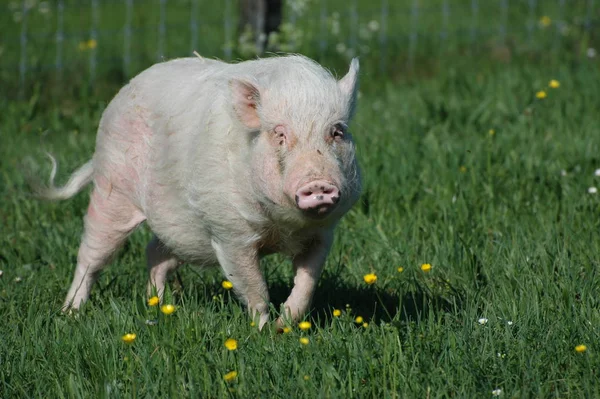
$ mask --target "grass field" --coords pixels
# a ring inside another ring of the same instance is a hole
[[[357,116],[352,126],[364,175],[365,190],[362,199],[341,224],[310,315],[311,329],[278,334],[270,328],[259,332],[230,292],[222,288],[220,271],[184,267],[172,281],[168,299],[177,309],[168,317],[146,304],[144,247],[152,234],[145,226],[137,230],[96,285],[89,303],[77,317],[63,316],[59,310],[72,277],[89,191],[63,203],[40,202],[29,195],[24,176],[32,170],[46,177],[50,168],[42,151],[53,152],[60,162],[60,181],[93,155],[95,128],[109,97],[82,95],[49,102],[39,90],[20,102],[0,95],[0,321],[0,397],[275,397],[279,398],[348,397],[405,398],[564,397],[600,397],[600,194],[591,189],[600,185],[600,75],[598,60],[566,55],[548,63],[532,57],[503,62],[450,57],[433,75],[405,78],[379,77],[376,62],[364,68]],[[264,260],[275,313],[291,287],[291,262],[276,256]],[[377,283],[367,286],[362,276],[375,272]],[[228,338],[236,339],[238,349],[231,351],[223,345]],[[137,334],[131,345],[121,341],[125,333]],[[548,88],[551,78],[560,82],[560,88]],[[227,382],[224,377],[234,370],[238,375]],[[548,95],[543,100],[535,97],[540,89]]]

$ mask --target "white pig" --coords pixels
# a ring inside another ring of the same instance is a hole
[[[148,293],[156,292],[162,298],[167,275],[183,262],[204,266],[220,265],[226,278],[262,328],[269,318],[269,296],[266,282],[259,267],[261,256],[277,252],[291,257],[295,271],[294,286],[284,305],[278,325],[299,319],[307,311],[332,242],[335,225],[358,199],[361,187],[354,145],[347,128],[355,109],[359,63],[353,59],[348,73],[339,81],[314,61],[299,55],[290,55],[231,64],[199,57],[177,59],[157,64],[142,72],[123,88],[109,104],[100,121],[93,158],[74,173],[63,187],[54,187],[55,162],[48,187],[41,188],[40,195],[50,199],[65,199],[74,195],[90,182],[94,183],[77,260],[75,274],[63,310],[77,309],[87,300],[93,283],[112,255],[139,224],[146,221],[155,235],[147,248],[149,278]]]

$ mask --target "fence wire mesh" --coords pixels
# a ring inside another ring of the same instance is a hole
[[[469,56],[479,53],[489,56],[508,57],[517,53],[558,53],[576,47],[589,55],[596,52],[593,47],[598,35],[596,29],[599,12],[594,0],[407,0],[401,1],[379,0],[289,0],[285,2],[284,20],[279,33],[270,38],[270,49],[274,51],[299,52],[321,60],[332,59],[343,61],[358,56],[374,65],[382,75],[397,69],[414,69],[423,58],[442,60],[449,55]],[[205,56],[230,60],[256,56],[254,41],[246,35],[237,31],[238,5],[236,0],[96,0],[12,1],[0,5],[0,26],[3,34],[0,38],[0,82],[8,89],[18,88],[22,93],[35,80],[43,77],[59,83],[76,77],[92,84],[104,79],[127,79],[156,61],[191,55],[194,50]]]

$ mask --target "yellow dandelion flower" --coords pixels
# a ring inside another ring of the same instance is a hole
[[[253,320],[251,323],[250,321],[250,326],[253,327],[257,326],[256,325],[256,324]]]
[[[494,136],[495,134],[495,130],[493,129],[489,129],[488,133],[490,136]]]
[[[369,323],[367,322],[365,322],[361,325],[365,328],[367,328],[369,325]]]
[[[377,276],[373,273],[365,274],[363,278],[366,284],[370,285],[374,284],[377,280]]]
[[[136,338],[136,334],[132,333],[127,333],[121,337],[122,341],[127,344],[130,344],[134,342]]]
[[[309,338],[305,337],[301,337],[299,340],[299,342],[303,345],[308,345],[310,341]]]
[[[298,324],[298,326],[300,329],[305,331],[311,328],[311,323],[308,321],[303,321]]]
[[[575,351],[579,353],[582,353],[586,351],[587,350],[587,346],[582,344],[575,346]]]
[[[364,320],[362,316],[358,316],[355,318],[355,322],[358,324],[364,323],[363,322]]]
[[[341,310],[337,309],[334,309],[332,313],[334,317],[340,317],[342,313]]]
[[[170,304],[166,304],[166,305],[161,306],[161,312],[166,315],[169,315],[173,313],[176,309],[174,305]]]
[[[306,381],[308,381],[310,378],[310,376],[308,375],[304,375],[303,379]]]
[[[285,327],[284,327],[282,331],[284,332],[282,333],[287,333],[291,332],[291,328],[287,326]]]
[[[234,339],[230,338],[225,341],[224,345],[228,350],[233,351],[237,349],[238,347],[238,342]]]
[[[229,290],[233,288],[233,285],[230,281],[226,280],[221,283],[223,284],[221,284],[224,289]]]
[[[541,99],[545,99],[547,97],[547,93],[545,91],[541,90],[542,91],[538,91],[535,96],[537,97],[535,98]]]
[[[467,170],[467,169],[463,164],[459,169],[461,173],[465,173]]]
[[[148,299],[148,305],[151,306],[157,306],[159,304],[160,300],[158,296],[154,296]]]
[[[555,89],[560,87],[560,82],[556,80],[552,79],[549,83],[549,87]]]
[[[404,270],[404,268],[402,267],[398,267],[397,270],[398,273],[402,273]]]
[[[238,374],[237,371],[231,371],[223,376],[224,380],[227,381],[231,381],[237,378]]]
[[[426,263],[421,265],[421,270],[426,273],[430,272],[432,268],[431,264]]]
[[[540,18],[539,23],[541,26],[545,28],[551,25],[552,21],[550,17],[545,15]]]
[[[95,49],[97,46],[97,41],[95,39],[91,39],[87,41],[86,46],[89,49]]]

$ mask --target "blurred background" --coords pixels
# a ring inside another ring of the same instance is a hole
[[[178,57],[191,56],[194,50],[204,56],[230,60],[241,60],[276,52],[295,52],[308,55],[341,75],[351,57],[360,56],[364,78],[385,82],[433,75],[451,66],[482,69],[492,65],[520,60],[530,63],[554,64],[597,57],[598,29],[600,3],[593,0],[274,0],[26,0],[2,0],[0,8],[0,89],[7,98],[27,98],[33,95],[54,100],[93,94],[108,98],[127,80],[155,62]]]

